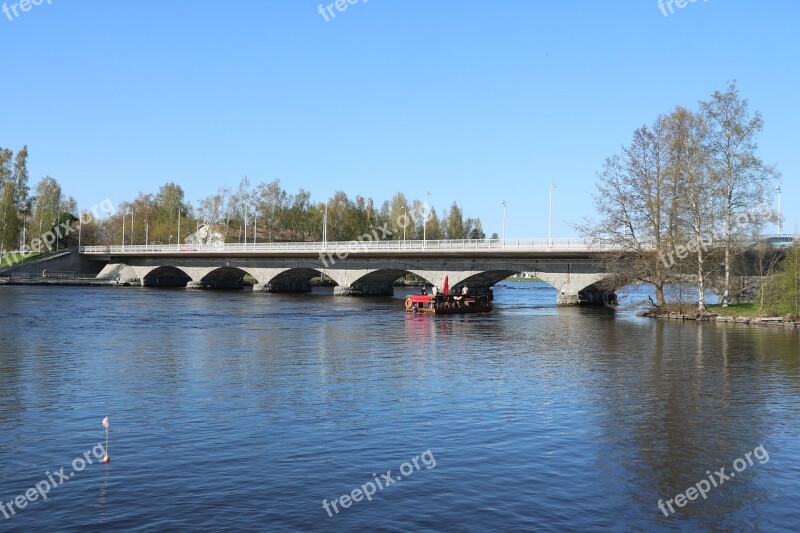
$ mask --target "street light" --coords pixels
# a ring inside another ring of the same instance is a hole
[[[426,229],[428,214],[427,203],[427,199],[431,192],[426,192],[424,198],[423,221],[422,219],[423,225],[423,248],[427,247],[426,246]]]
[[[408,224],[408,222],[406,212],[406,208],[407,207],[403,206],[404,215],[403,216],[403,247],[405,250],[406,240],[406,228]]]
[[[328,204],[330,199],[328,199],[324,207],[323,228],[323,244],[326,245],[327,243],[327,230],[328,208]]]
[[[145,226],[146,234],[145,243],[146,247],[148,245],[149,235],[149,226],[148,219],[146,219],[145,222]]]
[[[181,220],[182,208],[178,208],[178,232],[177,237],[176,246],[179,246],[180,242],[181,228]]]
[[[122,216],[122,223],[123,221],[122,230],[122,251],[124,251],[125,239],[125,216],[123,211]]]
[[[780,236],[782,232],[781,208],[781,189],[780,185],[778,185],[774,188],[777,190],[778,194],[778,235]]]
[[[557,187],[555,183],[552,183],[550,187],[549,204],[549,218],[548,241],[548,249],[552,247],[552,223],[553,201],[553,190]]]
[[[503,226],[502,224],[503,245],[505,244],[506,226],[506,201],[504,200],[500,203],[502,203],[503,209]]]

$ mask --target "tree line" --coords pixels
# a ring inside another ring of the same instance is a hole
[[[680,106],[634,131],[632,141],[607,158],[597,176],[597,191],[594,196],[600,219],[587,221],[579,228],[596,242],[614,246],[620,253],[608,260],[609,269],[619,273],[609,282],[617,286],[640,282],[654,285],[659,307],[665,303],[664,289],[667,284],[681,281],[691,275],[698,285],[697,307],[701,313],[706,311],[706,291],[713,289],[719,292],[723,306],[727,306],[739,295],[735,278],[740,257],[758,237],[764,224],[777,221],[778,215],[767,207],[780,172],[759,157],[757,138],[764,125],[759,112],[751,112],[747,100],[742,97],[734,81],[723,91],[716,91],[693,110]]]
[[[427,211],[420,199],[409,199],[401,191],[379,205],[372,199],[357,195],[352,199],[341,189],[325,202],[312,202],[311,193],[301,188],[295,193],[286,192],[279,180],[255,183],[245,176],[235,188],[225,187],[199,201],[196,206],[187,200],[183,188],[174,182],[165,183],[154,193],[139,193],[136,198],[122,202],[102,219],[80,211],[74,198],[65,196],[59,183],[49,175],[41,178],[30,195],[27,166],[28,149],[24,147],[15,154],[12,150],[0,148],[0,250],[26,250],[44,234],[55,233],[61,238],[56,242],[59,248],[77,245],[78,232],[60,232],[61,224],[72,224],[82,220],[80,238],[83,245],[113,245],[170,244],[183,242],[202,225],[207,225],[226,242],[320,241],[325,237],[330,241],[355,240],[374,227],[386,227],[392,232],[385,237],[394,240],[409,239],[486,239],[480,219],[464,215],[463,209],[454,201],[444,215],[440,216],[435,207],[428,206]],[[203,232],[207,240],[210,232]]]

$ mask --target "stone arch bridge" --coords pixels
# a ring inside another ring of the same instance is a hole
[[[413,274],[441,288],[446,275],[452,291],[459,291],[466,285],[472,293],[488,293],[494,284],[510,276],[529,271],[558,290],[557,303],[561,305],[602,304],[613,301],[614,295],[599,288],[598,283],[608,276],[598,255],[604,252],[591,249],[588,244],[575,240],[544,241],[531,239],[508,241],[408,241],[329,243],[292,243],[201,245],[84,247],[80,251],[85,258],[107,262],[97,278],[139,283],[144,286],[163,286],[208,289],[242,289],[244,276],[248,275],[255,280],[254,290],[274,292],[308,292],[311,287],[310,281],[316,277],[324,277],[336,284],[334,293],[345,295],[392,295],[394,281],[408,274]]]

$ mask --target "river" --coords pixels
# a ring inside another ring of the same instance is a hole
[[[633,311],[555,307],[555,290],[541,283],[503,283],[495,288],[495,311],[490,315],[437,317],[405,315],[400,288],[394,298],[364,299],[331,296],[322,288],[313,294],[291,295],[129,288],[61,288],[12,286],[0,288],[0,491],[2,531],[160,531],[164,530],[309,531],[674,531],[796,531],[800,520],[800,348],[797,329],[656,320],[636,317]],[[109,464],[100,463],[106,435],[100,421],[110,417]],[[628,302],[647,297],[633,289]]]

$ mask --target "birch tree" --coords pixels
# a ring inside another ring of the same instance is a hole
[[[758,146],[756,138],[763,128],[763,121],[759,113],[750,114],[747,101],[741,98],[735,82],[731,82],[725,92],[715,91],[710,100],[701,102],[701,111],[708,128],[706,137],[711,166],[719,182],[724,253],[724,276],[722,306],[726,308],[730,304],[731,281],[734,255],[742,249],[737,243],[743,237],[765,222],[753,216],[755,206],[765,203],[768,185],[777,179],[778,175],[774,168],[767,166],[756,154]]]

